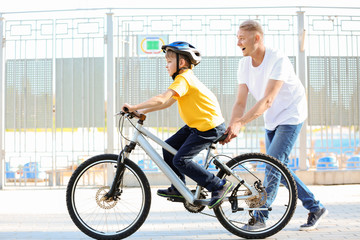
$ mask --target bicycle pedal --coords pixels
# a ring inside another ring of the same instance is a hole
[[[171,197],[167,198],[168,201],[175,202],[184,202],[184,199],[182,198],[172,198]]]

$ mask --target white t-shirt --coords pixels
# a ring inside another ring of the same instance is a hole
[[[288,57],[281,52],[277,50],[266,48],[265,55],[262,63],[257,67],[253,67],[251,57],[245,57],[240,60],[238,71],[238,84],[246,84],[250,92],[258,102],[260,100],[264,97],[265,90],[269,80],[278,80],[285,81],[281,88],[271,107],[264,113],[265,128],[269,130],[274,130],[279,125],[296,125],[302,123],[307,117],[307,106],[304,86],[296,75],[293,67]]]

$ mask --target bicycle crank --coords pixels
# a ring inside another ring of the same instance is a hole
[[[185,200],[184,202],[184,206],[186,210],[192,213],[198,213],[202,211],[205,207],[204,205],[196,205],[192,204]],[[198,199],[205,199],[206,197],[206,196],[202,191],[200,194],[200,198]],[[195,190],[190,191],[194,194],[195,192]]]

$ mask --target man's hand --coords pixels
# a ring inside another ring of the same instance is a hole
[[[240,123],[236,123],[229,125],[229,126],[225,132],[224,134],[228,134],[227,138],[224,141],[218,142],[223,145],[228,143],[229,142],[234,138],[238,136],[238,132],[239,133],[242,126]]]

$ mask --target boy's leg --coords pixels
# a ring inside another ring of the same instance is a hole
[[[168,139],[165,142],[167,143],[175,149],[178,150],[186,140],[187,138],[190,134],[190,128],[186,125],[180,129],[173,135]],[[185,176],[174,166],[173,161],[174,155],[163,148],[163,157],[165,161],[184,183],[185,183]],[[160,196],[165,197],[169,197],[174,198],[183,199],[183,197],[172,184],[170,188],[164,189],[158,189],[157,194]]]
[[[168,139],[165,142],[174,148],[174,149],[179,150],[186,140],[191,133],[190,128],[186,125],[180,129],[173,135]],[[163,157],[165,161],[179,177],[185,184],[185,176],[174,166],[173,161],[174,155],[163,148]]]
[[[209,146],[212,142],[220,137],[224,133],[225,129],[225,123],[215,128],[205,132],[201,132],[195,129],[190,129],[190,134],[185,141],[178,150],[178,153],[174,156],[173,160],[174,166],[178,169],[182,176],[186,175],[192,179],[200,185],[206,188],[212,192],[212,196],[209,208],[217,207],[222,201],[226,194],[232,191],[233,187],[232,183],[221,179],[217,177],[193,161],[192,162],[193,157],[197,155],[204,149]],[[167,190],[159,190],[158,193],[161,196],[167,196],[170,194],[180,195],[175,197],[181,197],[181,195],[172,187]]]
[[[225,126],[224,124],[205,132],[201,132],[195,129],[191,128],[191,133],[186,140],[182,145],[173,159],[174,166],[179,169],[180,173],[184,174],[199,184],[199,185],[204,187],[211,191],[219,189],[224,183],[221,179],[217,177],[192,160],[193,158],[206,148],[215,140],[222,135],[225,130]]]

